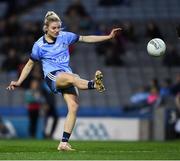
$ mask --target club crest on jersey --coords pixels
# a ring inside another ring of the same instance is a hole
[[[64,43],[60,44],[55,44],[54,47],[56,50],[60,48],[63,49],[67,49],[68,47],[68,45]]]

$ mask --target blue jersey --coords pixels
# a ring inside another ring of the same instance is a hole
[[[32,51],[30,58],[33,60],[38,61],[40,61],[42,64],[44,75],[45,76],[49,73],[53,71],[60,70],[62,70],[66,72],[72,72],[71,68],[69,66],[70,55],[69,54],[69,45],[74,43],[78,41],[79,40],[79,36],[73,33],[69,32],[65,32],[61,31],[54,42],[53,43],[49,43],[46,41],[44,36],[42,36],[39,40],[35,42],[33,46]]]

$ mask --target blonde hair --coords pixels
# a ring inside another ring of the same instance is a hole
[[[47,30],[47,28],[51,22],[60,22],[61,25],[61,20],[58,15],[54,12],[52,11],[48,11],[45,16],[44,21],[43,30],[46,34]]]

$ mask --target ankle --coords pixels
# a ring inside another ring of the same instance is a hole
[[[88,82],[88,89],[95,89],[95,84],[93,80],[92,80]]]
[[[64,142],[68,142],[71,134],[67,132],[64,131],[63,134],[63,136],[61,141]]]

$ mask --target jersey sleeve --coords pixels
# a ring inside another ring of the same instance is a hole
[[[71,32],[66,32],[66,33],[68,44],[72,44],[78,41],[79,39],[79,35],[76,34]]]
[[[40,61],[40,55],[39,57],[40,53],[39,52],[39,48],[37,44],[35,43],[33,46],[32,51],[30,56],[30,60],[31,59],[34,61]]]

